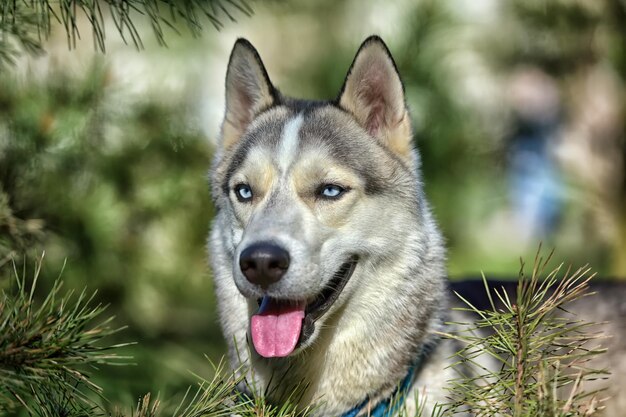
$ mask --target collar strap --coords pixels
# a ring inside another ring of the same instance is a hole
[[[436,338],[424,344],[416,360],[409,370],[407,374],[390,397],[382,400],[366,415],[370,417],[390,417],[394,415],[399,408],[403,406],[407,394],[423,368],[428,358],[436,348],[439,342],[439,338]],[[350,410],[342,414],[340,417],[356,417],[360,412],[364,410],[370,400],[368,397],[358,405]]]

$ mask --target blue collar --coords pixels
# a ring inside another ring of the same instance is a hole
[[[395,413],[404,403],[407,394],[419,374],[424,366],[426,360],[435,349],[438,344],[439,338],[436,338],[434,341],[424,344],[414,364],[413,364],[404,378],[391,396],[379,402],[367,415],[369,417],[392,417]],[[371,399],[367,398],[355,407],[339,416],[341,417],[355,417],[366,407]]]

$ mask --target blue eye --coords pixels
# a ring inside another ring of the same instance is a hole
[[[252,200],[253,194],[250,186],[246,184],[239,184],[234,187],[235,194],[237,198],[240,202],[247,202],[251,200]]]
[[[320,197],[330,199],[336,199],[342,195],[346,190],[338,185],[330,184],[325,184],[320,187],[319,194]]]

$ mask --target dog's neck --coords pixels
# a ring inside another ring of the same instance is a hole
[[[384,399],[373,402],[369,394],[360,404],[353,408],[342,414],[341,417],[355,417],[365,412],[368,416],[377,417],[394,415],[402,407],[409,392],[413,384],[418,377],[431,354],[436,349],[439,344],[440,338],[436,337],[432,337],[422,345],[420,352],[415,361],[402,381],[398,383],[396,388],[392,395]]]

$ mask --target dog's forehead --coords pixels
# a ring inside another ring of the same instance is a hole
[[[354,172],[365,180],[366,192],[375,193],[380,192],[384,187],[385,178],[389,177],[389,166],[379,162],[390,158],[388,153],[360,127],[351,115],[331,103],[311,102],[302,101],[274,107],[267,110],[252,123],[232,157],[226,178],[223,184],[225,188],[235,172],[245,167],[250,160],[261,155],[271,155],[274,163],[280,171],[285,171],[301,158],[317,155],[322,163],[326,158]]]
[[[352,168],[359,166],[372,164],[383,150],[376,141],[364,132],[351,115],[331,104],[322,105],[316,103],[308,107],[297,106],[293,107],[279,107],[270,110],[258,118],[250,128],[242,152],[257,148],[263,148],[272,152],[279,162],[286,162],[285,159],[296,159],[304,154],[312,152],[332,157],[339,160]]]
[[[332,105],[319,102],[294,101],[284,105],[272,107],[257,117],[248,130],[242,142],[242,150],[256,146],[270,147],[277,151],[285,147],[286,142],[296,145],[300,151],[306,149],[311,146],[328,145],[331,149],[336,148],[348,147],[346,141],[342,140],[344,135],[353,136],[357,127],[352,118],[344,111]],[[352,142],[351,146],[358,145]]]

